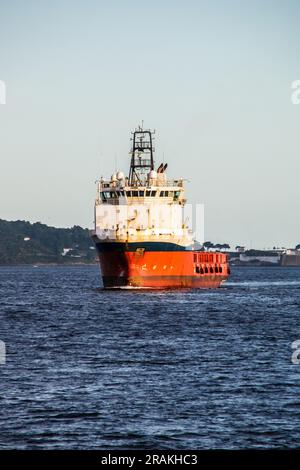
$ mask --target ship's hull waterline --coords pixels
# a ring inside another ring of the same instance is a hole
[[[124,243],[120,243],[116,248],[116,243],[105,243],[98,241],[96,244],[101,270],[103,284],[105,288],[211,288],[217,288],[228,278],[229,270],[226,255],[221,253],[210,253],[187,250],[183,247],[174,245],[170,251],[170,244],[159,243],[156,248],[154,243],[147,249]]]

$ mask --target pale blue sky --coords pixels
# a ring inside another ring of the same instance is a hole
[[[300,78],[300,1],[294,1],[133,1],[128,0],[107,2],[91,0],[71,1],[0,1],[0,79],[5,80],[7,88],[7,105],[0,105],[0,218],[23,219],[61,226],[81,225],[91,227],[93,218],[94,181],[102,174],[110,176],[117,160],[119,167],[127,172],[130,131],[143,120],[147,127],[156,128],[157,163],[164,157],[169,163],[170,176],[182,176],[188,179],[187,194],[190,202],[204,202],[206,213],[206,239],[262,247],[300,244],[299,198],[300,158],[299,152],[300,106],[290,104],[291,82]]]

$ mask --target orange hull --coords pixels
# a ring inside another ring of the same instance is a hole
[[[226,255],[221,253],[211,253],[191,251],[147,251],[142,248],[138,248],[134,251],[118,250],[103,250],[97,245],[102,276],[104,287],[108,288],[119,287],[168,288],[177,288],[181,287],[196,288],[212,288],[219,287],[221,283],[227,279],[230,272]]]

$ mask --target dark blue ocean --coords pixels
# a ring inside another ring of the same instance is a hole
[[[142,290],[102,291],[97,266],[79,266],[75,267],[0,267],[0,340],[6,343],[6,363],[0,366],[0,449],[195,449],[292,448],[300,447],[300,365],[293,364],[291,343],[300,338],[300,268],[234,268],[229,283],[216,290],[148,291]]]

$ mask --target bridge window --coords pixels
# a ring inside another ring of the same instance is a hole
[[[127,197],[131,197],[132,193],[131,195],[131,191],[126,191]]]
[[[156,195],[156,191],[151,191],[151,197],[155,197]]]
[[[132,197],[138,197],[139,194],[138,191],[132,191]]]
[[[144,191],[139,191],[139,197],[144,197]]]

